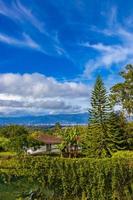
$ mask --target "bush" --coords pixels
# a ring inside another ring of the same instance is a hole
[[[86,158],[74,159],[58,158],[44,157],[39,156],[35,157],[31,157],[15,158],[8,160],[2,160],[0,163],[0,171],[1,175],[10,176],[25,176],[30,177],[33,182],[36,181],[40,189],[44,190],[44,188],[54,193],[55,199],[73,199],[77,198],[81,199],[82,195],[87,197],[92,200],[130,200],[132,196],[133,176],[133,159],[131,158],[92,159]]]
[[[8,148],[9,143],[9,139],[6,138],[2,136],[1,138],[0,136],[0,153],[2,151],[6,151]]]
[[[133,151],[119,151],[115,153],[114,152],[113,157],[118,158],[129,158],[133,159]]]

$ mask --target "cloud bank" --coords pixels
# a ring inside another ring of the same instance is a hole
[[[37,73],[30,74],[26,74],[20,75],[22,74],[5,73],[7,74],[0,74],[0,111],[1,115],[11,115],[18,112],[20,114],[34,114],[36,115],[50,113],[72,113],[81,112],[85,111],[86,106],[89,95],[89,88],[85,85],[81,83],[70,82],[64,81],[66,82],[58,82],[55,78],[51,77],[47,77],[41,74]]]

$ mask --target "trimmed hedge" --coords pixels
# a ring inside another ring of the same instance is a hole
[[[133,151],[129,150],[127,151],[119,151],[113,154],[113,157],[118,158],[130,158],[131,159],[132,158],[133,160]]]
[[[73,199],[78,198],[78,199],[103,200],[128,200],[132,199],[133,193],[133,158],[122,158],[100,159],[79,158],[77,159],[60,158],[44,157],[40,156],[34,157],[28,157],[14,158],[7,160],[0,160],[0,171],[1,177],[8,178],[8,180],[15,176],[20,177],[25,176],[32,180],[37,182],[39,187],[42,188],[49,189],[50,191],[54,191],[55,199]]]

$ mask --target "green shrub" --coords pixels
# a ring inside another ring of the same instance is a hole
[[[114,152],[113,157],[118,158],[132,158],[133,160],[133,151],[119,151],[115,153]]]
[[[38,156],[36,157],[26,156],[28,157],[18,158],[19,159],[14,158],[9,160],[0,160],[0,175],[7,178],[7,176],[12,177],[16,176],[21,177],[23,176],[28,177],[34,182],[38,183],[39,191],[43,191],[44,189],[50,191],[54,194],[54,199],[80,199],[85,199],[87,198],[93,200],[131,200],[133,193],[133,158],[123,158],[125,157],[106,159],[95,159],[83,158],[77,159],[55,158]]]
[[[9,142],[10,140],[8,138],[1,136],[0,137],[0,151],[6,151],[8,148]]]

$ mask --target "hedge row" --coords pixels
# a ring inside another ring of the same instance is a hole
[[[128,200],[132,199],[133,193],[133,158],[122,158],[100,159],[93,159],[85,158],[75,159],[55,158],[38,156],[36,157],[30,157],[14,158],[7,160],[0,160],[0,171],[1,177],[12,177],[16,176],[18,177],[27,176],[30,180],[38,182],[39,187],[46,188],[54,192],[55,197],[59,196],[63,199],[73,199],[77,197],[80,199],[101,200]]]

